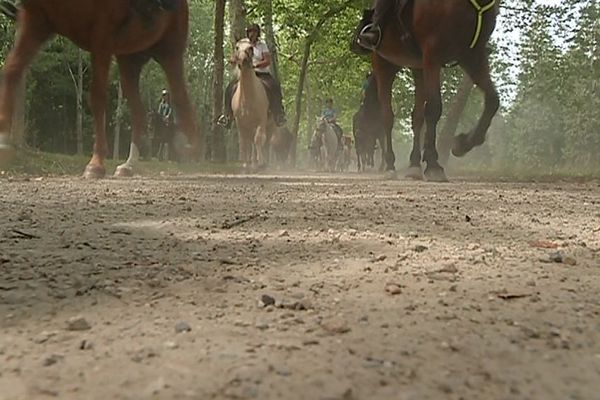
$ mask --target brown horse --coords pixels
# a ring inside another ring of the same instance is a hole
[[[188,5],[186,0],[23,0],[17,15],[17,32],[16,41],[6,61],[4,68],[4,80],[0,93],[0,160],[8,151],[7,140],[14,108],[16,89],[24,71],[44,43],[56,34],[69,38],[77,45],[91,53],[93,72],[91,90],[91,108],[94,119],[95,142],[92,157],[84,172],[85,178],[102,178],[105,174],[104,161],[108,150],[105,122],[109,68],[114,55],[118,62],[122,89],[131,109],[132,121],[132,140],[129,160],[117,169],[116,175],[127,176],[132,174],[134,163],[138,160],[141,137],[145,129],[145,113],[139,93],[139,79],[142,68],[151,58],[156,60],[162,67],[167,77],[178,117],[178,121],[190,144],[197,146],[201,144],[184,80],[183,55],[187,45],[188,25]]]
[[[293,139],[293,135],[287,127],[286,125],[281,127],[275,127],[272,135],[270,141],[271,154],[274,159],[272,160],[279,164],[280,167],[285,167],[288,163],[291,147]]]
[[[395,156],[392,149],[391,134],[394,117],[391,104],[391,90],[398,66],[411,67],[415,83],[415,105],[413,111],[413,122],[414,144],[410,159],[409,177],[422,178],[421,165],[421,145],[420,134],[424,123],[426,123],[422,159],[427,164],[424,174],[426,179],[432,181],[448,181],[439,161],[436,146],[436,128],[442,112],[440,72],[443,66],[456,61],[485,94],[485,108],[476,126],[470,133],[457,136],[453,146],[453,155],[462,156],[485,141],[485,136],[492,119],[499,107],[499,98],[490,76],[486,45],[494,29],[499,6],[499,0],[376,0],[372,19],[375,25],[367,25],[370,15],[366,13],[359,27],[362,31],[357,40],[364,47],[374,48],[371,60],[378,87],[378,95],[382,109],[383,124],[386,135],[386,170],[394,171]]]

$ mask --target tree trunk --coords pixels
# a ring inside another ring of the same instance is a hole
[[[316,24],[305,40],[303,56],[295,99],[295,114],[293,124],[293,139],[291,148],[290,161],[292,166],[296,165],[298,135],[302,109],[302,100],[311,48],[312,44],[316,39],[323,25],[331,18],[348,7],[354,0],[347,0],[342,4],[327,11]]]
[[[226,162],[226,148],[223,128],[216,124],[216,118],[222,114],[223,110],[223,91],[224,69],[224,52],[223,48],[224,36],[224,21],[226,0],[215,0],[215,10],[214,29],[215,33],[214,44],[213,101],[213,117],[212,124],[214,152],[214,160],[221,162]]]
[[[459,86],[457,93],[453,99],[451,104],[442,130],[439,135],[438,143],[439,153],[439,161],[443,166],[447,166],[449,159],[454,137],[461,117],[467,104],[469,96],[473,87],[473,83],[467,74],[464,74]]]
[[[274,77],[279,81],[278,54],[275,38],[273,24],[273,15],[272,0],[266,0],[265,13],[265,37],[266,43],[270,50],[272,60],[271,65],[271,71]]]
[[[120,141],[121,125],[123,110],[123,94],[122,89],[120,83],[118,86],[118,94],[116,111],[115,122],[115,127],[113,147],[113,159],[116,160],[120,159]]]
[[[246,36],[245,31],[247,23],[246,18],[246,10],[244,0],[230,0],[229,4],[230,24],[230,39],[232,47],[234,47],[237,41],[245,37]]]
[[[83,85],[83,77],[84,73],[83,62],[83,51],[80,49],[77,50],[78,60],[77,71],[76,94],[76,130],[77,152],[78,156],[83,154]]]

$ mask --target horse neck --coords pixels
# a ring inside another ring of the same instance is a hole
[[[261,82],[252,68],[240,68],[239,75],[239,86],[240,94],[241,98],[252,99],[256,98],[257,92],[261,84]]]

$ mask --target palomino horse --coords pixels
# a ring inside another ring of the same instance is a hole
[[[380,32],[366,24],[370,16],[365,14],[361,23],[364,28],[359,35],[358,42],[364,47],[374,49],[371,60],[378,87],[378,95],[382,109],[383,122],[386,135],[386,162],[388,171],[394,171],[395,158],[391,144],[391,134],[394,118],[391,102],[391,89],[399,65],[412,68],[415,84],[415,104],[413,112],[413,124],[414,144],[410,159],[409,177],[422,178],[420,132],[426,121],[422,160],[427,164],[424,174],[426,179],[432,181],[448,181],[439,161],[436,146],[436,128],[442,112],[440,72],[442,67],[452,62],[457,62],[485,94],[484,110],[476,126],[470,133],[456,136],[453,147],[453,154],[460,157],[485,141],[485,136],[492,119],[499,107],[499,97],[490,76],[486,45],[494,29],[500,0],[375,0],[373,23],[381,28]]]
[[[239,76],[239,81],[232,97],[232,108],[239,134],[240,146],[239,144],[240,158],[246,168],[262,169],[266,166],[268,149],[267,145],[271,133],[275,128],[275,124],[269,113],[269,103],[266,90],[262,81],[256,74],[252,65],[253,57],[253,46],[249,39],[242,39],[236,43],[235,51],[230,60],[237,66],[237,72]]]
[[[319,144],[318,156],[319,156],[321,166],[325,168],[326,171],[331,172],[335,172],[340,152],[338,137],[332,125],[325,118],[319,117],[316,126],[311,143],[315,142]]]
[[[128,161],[117,168],[116,175],[127,176],[132,175],[134,164],[138,160],[142,134],[145,130],[145,113],[139,93],[139,78],[143,66],[152,58],[161,65],[166,74],[182,131],[186,134],[188,142],[197,147],[200,143],[192,109],[185,85],[183,55],[187,45],[188,25],[188,5],[186,0],[52,0],[34,1],[22,1],[17,17],[18,22],[16,41],[6,61],[4,68],[4,80],[0,94],[0,152],[6,155],[9,149],[6,144],[14,108],[16,89],[25,69],[45,42],[55,34],[67,37],[80,47],[90,52],[93,70],[91,90],[91,108],[94,119],[95,143],[92,157],[85,170],[84,178],[102,178],[105,174],[104,162],[108,149],[105,123],[108,77],[112,57],[116,56],[119,67],[121,84],[124,95],[131,109],[132,121],[132,141]]]
[[[379,104],[377,83],[375,77],[372,75],[368,78],[363,101],[359,109],[353,116],[353,132],[357,157],[358,171],[363,173],[367,166],[374,167],[374,155],[377,142],[385,153],[385,136],[380,104]],[[383,162],[380,167],[380,171],[383,171],[384,165]]]

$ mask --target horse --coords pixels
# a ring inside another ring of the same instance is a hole
[[[269,102],[265,86],[261,79],[257,76],[252,65],[253,51],[253,46],[248,38],[237,41],[231,60],[235,65],[239,80],[232,97],[232,107],[233,113],[239,133],[239,142],[240,159],[244,164],[244,168],[262,169],[266,167],[268,150],[267,145],[276,125],[269,111]]]
[[[276,162],[283,166],[288,162],[288,160],[293,140],[293,136],[287,126],[283,126],[278,128],[275,128],[271,137],[270,142],[271,153],[272,153]]]
[[[94,122],[95,139],[92,157],[85,169],[84,178],[103,178],[106,172],[104,163],[108,148],[105,123],[109,69],[114,56],[119,66],[121,88],[131,110],[132,122],[132,135],[129,158],[114,173],[118,176],[131,176],[139,155],[142,135],[146,129],[144,108],[139,93],[139,79],[142,68],[151,59],[156,60],[165,72],[178,116],[178,121],[190,145],[198,150],[201,143],[184,78],[184,52],[187,46],[189,13],[187,0],[53,0],[35,1],[27,0],[20,3],[17,13],[17,30],[16,41],[6,60],[3,83],[0,93],[0,159],[6,160],[10,151],[8,144],[9,131],[13,114],[17,86],[23,77],[24,71],[45,42],[57,34],[69,39],[81,48],[90,52],[92,65],[91,106]]]
[[[311,143],[314,141],[320,145],[318,148],[318,157],[322,166],[324,166],[326,171],[331,172],[335,172],[340,152],[338,136],[335,131],[333,126],[324,117],[318,117],[315,129]]]
[[[367,165],[374,168],[374,152],[378,141],[383,153],[385,150],[385,140],[383,121],[378,96],[378,89],[377,82],[374,76],[370,75],[367,81],[364,98],[359,109],[353,116],[353,133],[357,158],[357,162],[358,172],[364,172]],[[384,165],[382,162],[379,170],[383,171]]]
[[[349,136],[342,136],[342,148],[341,153],[338,158],[338,169],[340,172],[344,172],[348,171],[351,162],[352,146],[352,138]]]
[[[494,29],[499,8],[499,0],[375,0],[374,10],[366,10],[357,28],[359,32],[352,45],[352,51],[359,52],[358,45],[371,51],[371,64],[378,86],[378,97],[381,105],[385,136],[386,170],[395,173],[395,156],[393,152],[391,135],[394,117],[391,101],[392,86],[398,67],[410,67],[415,83],[415,101],[412,115],[413,145],[408,176],[436,182],[447,182],[447,176],[439,163],[436,147],[436,130],[442,111],[440,72],[442,67],[451,63],[457,63],[484,93],[485,99],[484,109],[475,128],[466,134],[455,136],[452,152],[457,157],[463,156],[476,146],[483,144],[490,124],[499,107],[499,97],[490,76],[488,56],[486,46]],[[424,122],[426,126],[423,146],[421,146],[421,132]],[[423,175],[421,171],[421,160],[427,164]]]

